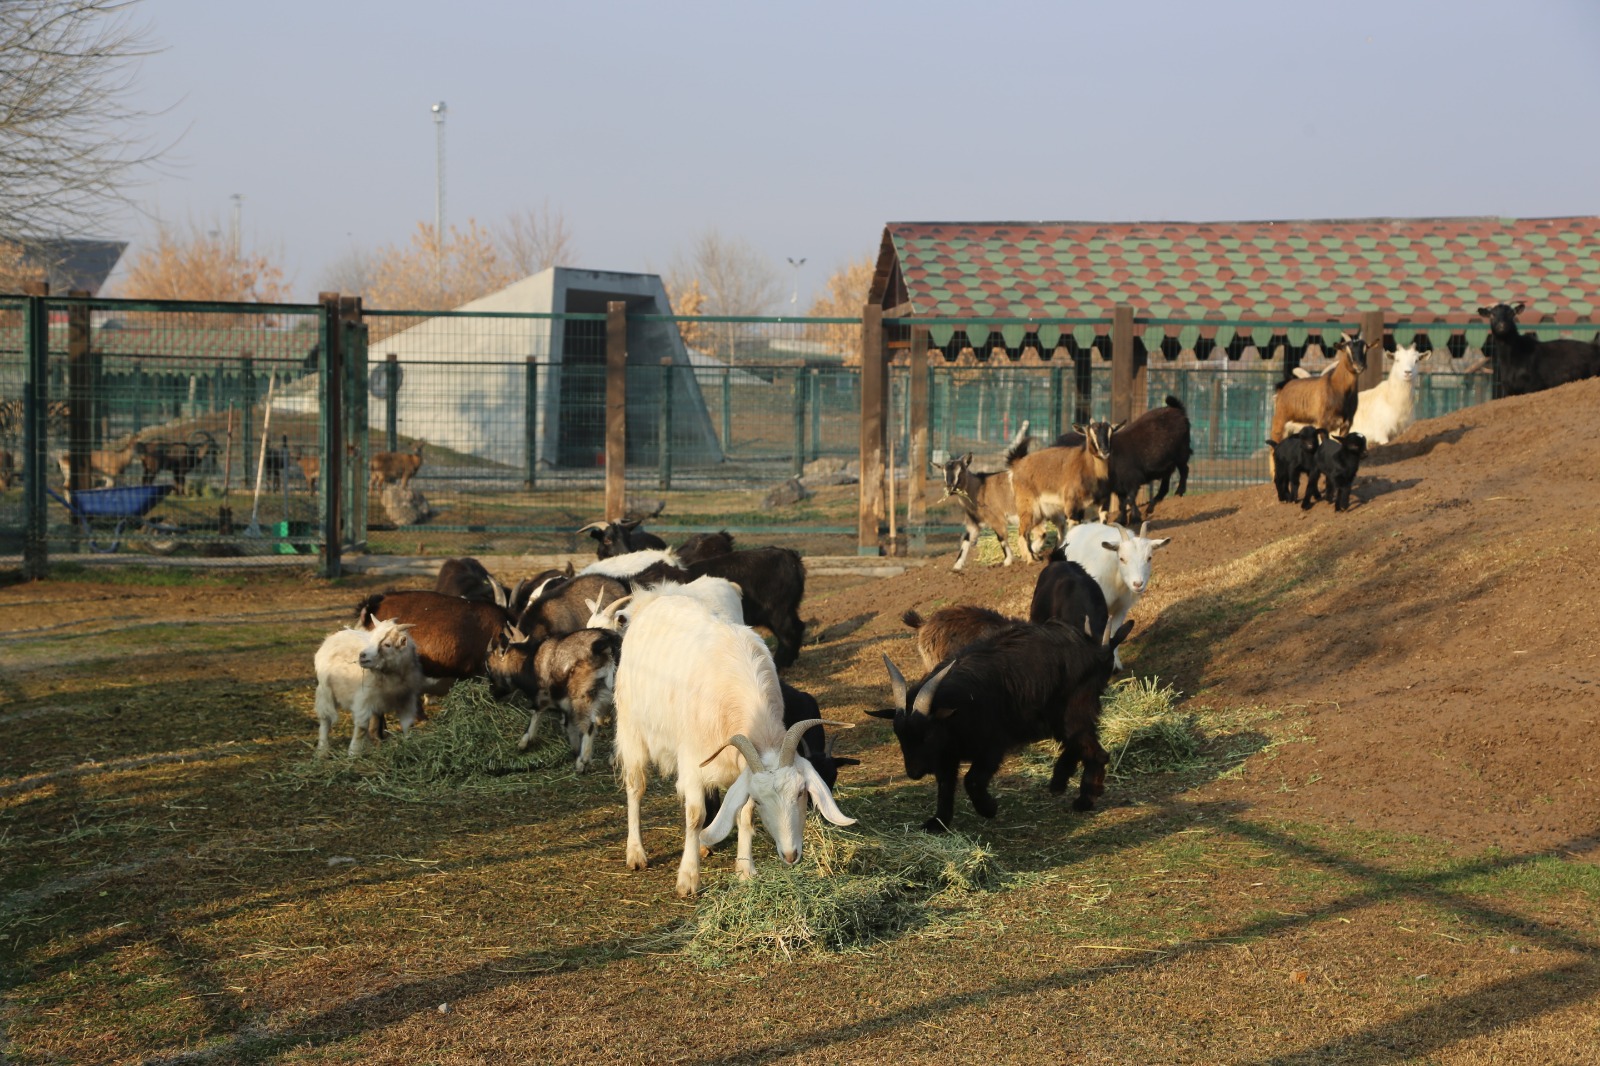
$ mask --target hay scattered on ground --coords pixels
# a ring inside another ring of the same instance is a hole
[[[323,760],[310,757],[276,776],[293,789],[313,784],[352,783],[378,794],[405,800],[419,800],[443,791],[516,791],[531,787],[553,772],[572,773],[572,757],[558,716],[544,715],[538,737],[527,752],[518,752],[515,745],[527,728],[530,711],[492,698],[486,681],[474,680],[457,683],[427,719],[403,737],[395,728],[382,744],[353,759],[347,755],[349,717],[341,715],[342,742],[336,729],[331,754]]]
[[[1110,756],[1108,775],[1114,778],[1147,773],[1175,772],[1188,768],[1200,761],[1201,736],[1194,715],[1176,711],[1174,704],[1180,695],[1171,685],[1163,685],[1159,678],[1128,677],[1113,684],[1104,698],[1101,723],[1102,742]]]
[[[731,876],[704,891],[693,917],[680,932],[684,952],[706,965],[723,965],[741,956],[863,951],[896,934],[957,913],[973,894],[998,888],[1007,880],[988,848],[959,833],[932,835],[918,830],[881,834],[822,827],[816,818],[807,824],[802,860],[792,868],[770,858],[757,862],[756,875],[746,882]]]

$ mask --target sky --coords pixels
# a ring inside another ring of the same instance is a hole
[[[238,193],[243,244],[283,263],[296,299],[311,299],[349,251],[407,242],[417,223],[435,217],[437,142],[431,105],[444,100],[446,225],[494,224],[516,211],[546,207],[566,218],[582,268],[663,271],[708,229],[768,256],[805,307],[835,269],[876,252],[885,222],[943,220],[1204,220],[1492,215],[1522,217],[1600,214],[1600,4],[1590,0],[1450,0],[1013,2],[607,2],[561,3],[142,0],[137,10],[160,49],[139,66],[129,101],[149,113],[143,135],[168,147],[162,167],[137,188],[121,239],[148,240],[158,220],[229,230]]]

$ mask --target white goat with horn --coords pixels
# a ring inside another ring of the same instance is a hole
[[[649,769],[673,775],[686,812],[684,846],[677,879],[677,893],[688,897],[699,890],[701,848],[726,838],[737,818],[739,829],[736,866],[740,878],[753,876],[753,813],[758,813],[781,858],[790,865],[800,859],[807,795],[826,819],[837,825],[851,824],[810,762],[796,757],[802,734],[820,724],[849,725],[812,718],[785,730],[780,684],[770,651],[748,626],[728,622],[695,596],[661,596],[632,615],[616,677],[616,759],[627,791],[628,817],[627,861],[631,869],[643,869],[649,864],[640,833],[640,803]],[[714,823],[703,828],[707,791],[728,790]]]

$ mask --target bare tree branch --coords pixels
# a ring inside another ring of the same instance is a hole
[[[558,211],[552,215],[547,201],[539,210],[527,209],[509,215],[499,235],[501,247],[510,266],[522,276],[532,275],[554,266],[572,266],[577,264],[578,256],[572,232],[563,213]]]
[[[136,134],[146,113],[126,104],[140,60],[154,52],[145,27],[131,15],[137,0],[0,0],[0,232],[16,237],[83,236],[104,231],[114,214],[129,203],[128,190],[161,154]]]

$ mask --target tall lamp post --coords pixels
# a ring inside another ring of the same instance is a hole
[[[442,261],[445,236],[445,131],[446,103],[441,100],[431,106],[436,132],[436,198],[435,221],[436,242],[435,269],[436,289],[442,294],[443,290],[442,273]]]
[[[800,269],[807,260],[803,257],[787,257],[787,261],[795,270],[793,287],[791,299],[791,314],[795,317],[798,313],[798,281]]]

